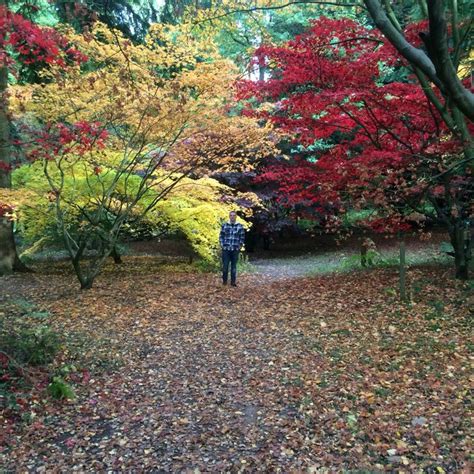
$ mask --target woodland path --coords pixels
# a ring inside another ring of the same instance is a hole
[[[269,269],[260,265],[261,272],[241,275],[238,288],[221,287],[218,275],[172,272],[149,258],[129,258],[120,268],[109,266],[91,291],[79,292],[74,278],[61,266],[31,275],[13,276],[2,281],[1,297],[7,311],[14,309],[20,297],[33,302],[38,308],[51,312],[49,324],[66,334],[68,351],[63,362],[78,368],[72,379],[77,395],[76,401],[43,404],[41,398],[30,409],[35,416],[20,429],[7,425],[1,462],[6,471],[117,472],[313,472],[318,468],[387,470],[442,467],[447,472],[459,469],[466,462],[467,408],[462,395],[467,383],[465,352],[469,337],[462,323],[465,312],[463,290],[449,285],[446,269],[420,269],[413,272],[412,279],[420,282],[419,303],[415,309],[400,305],[385,291],[396,287],[397,275],[393,270],[375,270],[359,273],[279,280],[264,275]],[[442,332],[429,332],[420,344],[419,335],[426,331],[424,315],[434,297],[447,299],[446,316],[438,320]],[[448,386],[437,382],[437,377],[447,378],[455,365],[457,375]]]
[[[269,251],[260,251],[255,254],[249,254],[249,260],[252,265],[251,270],[264,277],[263,281],[272,280],[282,280],[331,274],[338,272],[346,273],[351,270],[360,268],[360,254],[356,242],[343,243],[340,247],[332,245],[330,249],[322,247],[318,248],[305,247],[293,249],[289,248],[276,248]],[[446,256],[440,250],[440,241],[448,238],[439,233],[431,242],[422,242],[417,239],[407,239],[406,262],[420,264],[437,261],[447,261]],[[396,265],[399,251],[398,243],[395,239],[390,241],[378,241],[378,249],[380,256],[386,264]]]

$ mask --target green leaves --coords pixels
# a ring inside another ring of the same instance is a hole
[[[56,399],[75,399],[75,394],[71,386],[60,377],[56,376],[51,380],[53,381],[48,385],[48,391],[51,396]]]

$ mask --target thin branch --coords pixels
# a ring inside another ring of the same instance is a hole
[[[242,13],[249,13],[259,11],[267,11],[278,10],[286,8],[293,5],[304,4],[326,5],[334,7],[334,6],[343,7],[356,7],[366,9],[366,7],[361,3],[356,2],[352,3],[343,3],[326,1],[314,0],[295,0],[282,5],[256,7],[245,8],[241,8],[233,9],[227,12],[213,16],[194,22],[195,24],[199,24],[204,22],[221,19],[235,14]]]

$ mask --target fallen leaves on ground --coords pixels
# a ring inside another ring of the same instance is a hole
[[[124,265],[108,268],[92,290],[79,292],[75,279],[60,266],[31,275],[13,276],[4,280],[4,298],[25,297],[53,315],[50,324],[65,335],[69,342],[63,360],[80,368],[75,400],[33,404],[31,423],[12,426],[6,417],[2,421],[8,435],[4,438],[3,464],[7,470],[57,471],[86,470],[143,470],[213,472],[316,472],[319,468],[451,472],[469,469],[470,426],[468,422],[470,337],[468,287],[451,279],[447,269],[421,268],[411,270],[413,303],[401,304],[396,299],[397,273],[387,269],[311,278],[276,280],[256,274],[241,275],[238,288],[221,286],[217,275],[164,271],[149,258],[130,258]]]

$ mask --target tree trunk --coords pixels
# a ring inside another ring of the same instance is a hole
[[[88,290],[92,288],[93,284],[93,279],[86,279],[82,281],[81,282],[81,290]]]
[[[406,248],[404,239],[400,237],[399,244],[399,258],[400,256],[399,265],[399,287],[400,297],[401,301],[407,301],[406,280]]]
[[[6,168],[0,167],[0,188],[11,188],[11,174],[9,168],[12,162],[10,152],[10,124],[8,114],[7,92],[8,82],[8,69],[5,63],[0,64],[0,163],[6,164]],[[13,222],[4,216],[0,216],[0,276],[11,273],[13,271],[30,271],[20,260],[17,253],[16,248],[13,231]],[[8,6],[8,0],[0,0],[0,6]]]
[[[454,226],[452,231],[450,231],[450,238],[454,250],[455,266],[455,277],[462,280],[469,280],[469,263],[471,256],[471,238],[469,225],[464,225],[461,221]]]
[[[26,273],[34,273],[34,270],[24,264],[20,259],[16,251],[15,252],[15,258],[14,262],[13,269],[15,272]],[[14,242],[14,246],[16,247],[15,244]]]
[[[10,220],[2,216],[0,219],[0,276],[9,274],[13,271],[15,259],[15,247],[14,243],[13,234],[12,224]]]
[[[114,260],[114,263],[117,264],[122,264],[123,262],[121,258],[121,256],[116,247],[113,247],[113,249],[110,255]]]
[[[364,0],[367,9],[377,27],[405,59],[413,66],[421,70],[462,112],[470,121],[474,120],[474,94],[466,87],[462,83],[457,75],[450,58],[446,33],[446,25],[444,9],[444,3],[440,0],[431,0],[428,4],[428,8],[430,31],[429,37],[425,37],[425,42],[430,51],[427,55],[422,49],[414,47],[392,23],[389,19],[382,6],[380,0]]]
[[[6,95],[8,72],[6,66],[2,65],[0,68],[0,162],[8,166],[11,162],[9,152],[9,129],[10,125],[7,113],[7,102]],[[0,276],[13,272],[16,255],[15,243],[13,236],[13,224],[11,220],[4,216],[0,216]],[[0,188],[11,188],[11,176],[9,170],[0,167]]]
[[[259,81],[264,81],[265,79],[265,62],[263,58],[259,58],[258,70],[259,72]]]
[[[448,38],[448,30],[445,15],[445,2],[442,0],[430,0],[428,7],[429,19],[429,30],[430,30],[427,47],[428,52],[436,69],[437,75],[441,80],[445,88],[445,93],[463,113],[467,117],[472,121],[474,118],[474,96],[469,89],[464,86],[457,74],[457,70],[452,61],[450,54],[450,48]]]

